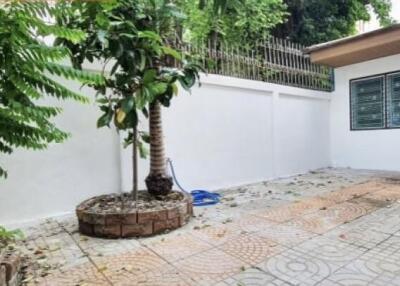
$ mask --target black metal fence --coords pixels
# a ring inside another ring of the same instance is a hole
[[[252,47],[236,45],[227,45],[222,42],[214,43],[209,42],[207,43],[191,44],[178,41],[174,44],[176,49],[186,54],[197,57],[203,68],[209,73],[267,82],[316,90],[329,91],[333,90],[334,85],[333,76],[333,70],[326,66],[311,63],[310,58],[303,53],[304,46],[286,40],[273,37],[269,37],[266,41],[261,41]]]

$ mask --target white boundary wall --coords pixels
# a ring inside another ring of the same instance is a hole
[[[331,155],[333,165],[339,167],[348,167],[362,169],[400,171],[400,152],[398,151],[400,140],[400,129],[367,130],[361,131],[350,131],[350,100],[349,81],[356,78],[375,75],[400,70],[400,55],[395,55],[352,65],[346,66],[335,70],[336,91],[332,94],[331,113]]]
[[[202,88],[193,88],[192,95],[187,95],[183,92],[173,101],[172,109],[163,109],[167,154],[173,160],[181,183],[188,188],[205,188],[213,190],[300,173],[330,165],[330,138],[329,121],[330,97],[328,93],[247,80],[212,75],[202,76]],[[113,129],[95,129],[96,121],[99,114],[94,103],[85,106],[74,103],[59,103],[64,109],[64,113],[57,120],[60,127],[73,135],[66,143],[52,146],[46,151],[18,151],[10,156],[1,156],[0,161],[9,171],[9,179],[0,182],[0,224],[13,225],[31,221],[46,217],[72,213],[79,202],[94,195],[131,189],[131,152],[120,148],[120,139]],[[141,161],[139,170],[142,183],[148,169],[148,162]],[[94,91],[85,88],[82,92],[93,97]],[[77,90],[79,85],[67,83]]]
[[[214,75],[208,75],[201,78],[202,86],[193,88],[191,96],[183,92],[174,100],[172,109],[163,109],[164,133],[166,141],[167,155],[173,160],[179,181],[186,189],[204,188],[213,190],[295,174],[330,165],[329,150],[329,115],[330,93],[314,91],[261,82]],[[131,150],[122,150],[122,184],[125,191],[131,189]],[[140,177],[142,182],[147,174],[148,162],[140,161]]]
[[[72,135],[67,141],[61,144],[52,144],[46,151],[32,151],[18,150],[9,156],[0,155],[0,164],[8,170],[9,176],[6,180],[0,179],[0,224],[11,224],[34,220],[49,216],[57,216],[74,211],[74,206],[80,201],[92,196],[116,190],[120,187],[120,176],[119,139],[116,132],[108,129],[96,129],[96,121],[99,114],[97,106],[93,103],[85,105],[74,102],[67,102],[51,101],[50,104],[64,108],[63,114],[56,118],[57,125],[63,130],[68,132]],[[79,90],[79,83],[67,82],[68,86],[92,98],[94,94],[93,90],[86,88]]]

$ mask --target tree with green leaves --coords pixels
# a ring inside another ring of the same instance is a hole
[[[251,46],[255,43],[264,39],[269,35],[270,30],[279,24],[284,22],[287,13],[285,12],[286,8],[282,0],[234,0],[230,1],[222,0],[180,0],[179,3],[183,8],[188,17],[183,21],[184,25],[183,29],[185,37],[194,42],[205,42],[210,41],[214,47],[218,41],[223,41],[228,44],[232,44],[247,45]]]
[[[370,17],[370,6],[384,27],[394,22],[390,17],[391,5],[391,0],[270,0],[234,0],[230,1],[224,0],[179,0],[178,2],[184,9],[188,16],[182,29],[186,38],[193,42],[211,42],[213,47],[219,41],[223,41],[229,44],[235,44],[253,46],[259,41],[271,34],[280,38],[285,38],[298,43],[309,45],[328,41],[355,34],[357,21],[368,21]]]
[[[341,0],[283,0],[288,8],[288,19],[282,24],[273,29],[273,34],[278,37],[286,38],[304,45],[311,45],[337,39],[354,34],[356,31],[356,25],[357,21],[368,21],[370,18],[369,7],[371,7],[384,27],[394,22],[390,17],[391,5],[391,0],[349,0],[345,1]]]
[[[101,76],[79,70],[59,64],[70,55],[68,49],[61,47],[54,47],[46,44],[44,40],[45,36],[55,36],[77,43],[85,39],[85,33],[79,30],[66,28],[45,21],[46,18],[50,18],[60,12],[43,1],[29,2],[12,1],[1,3],[0,8],[0,153],[11,154],[15,148],[44,149],[51,142],[63,142],[69,135],[57,128],[51,120],[63,110],[57,107],[43,105],[40,100],[47,97],[54,97],[60,99],[70,99],[82,102],[88,101],[85,97],[70,90],[53,78],[56,76],[79,81],[84,84],[102,85],[104,80]],[[7,173],[4,168],[0,167],[0,176],[6,177]]]
[[[116,2],[64,2],[58,4],[76,10],[72,15],[58,17],[59,24],[73,29],[77,28],[86,31],[89,35],[86,41],[77,44],[70,41],[61,39],[57,43],[69,48],[75,56],[75,66],[80,68],[84,60],[103,62],[106,78],[106,88],[98,90],[98,102],[103,113],[98,122],[98,127],[109,126],[113,123],[118,130],[126,132],[125,145],[133,144],[133,196],[137,200],[137,185],[136,144],[142,156],[146,155],[144,143],[150,143],[150,172],[146,179],[147,190],[154,195],[165,195],[171,191],[173,183],[171,177],[167,175],[161,117],[161,106],[169,107],[172,97],[178,93],[178,82],[184,89],[190,89],[195,83],[198,78],[199,67],[195,64],[187,62],[184,55],[174,50],[170,44],[175,33],[175,27],[178,22],[182,21],[183,15],[178,7],[166,0],[124,0]],[[139,112],[149,118],[149,127],[150,133],[138,132]],[[173,60],[182,63],[182,68],[173,68],[168,64]]]

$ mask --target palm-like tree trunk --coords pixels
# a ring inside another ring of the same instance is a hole
[[[133,183],[132,193],[133,201],[135,201],[136,202],[138,198],[138,165],[137,146],[137,128],[136,126],[133,130],[132,141],[133,141],[132,148],[132,159],[133,175],[133,179],[132,183]]]
[[[172,189],[173,182],[171,177],[167,175],[163,135],[162,128],[161,105],[158,101],[154,101],[156,102],[151,103],[149,109],[149,118],[150,140],[150,172],[146,180],[147,189],[151,194],[156,195],[165,195],[169,193]]]

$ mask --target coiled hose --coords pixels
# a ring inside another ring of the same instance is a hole
[[[191,195],[193,199],[193,205],[196,206],[203,206],[214,205],[220,202],[220,194],[207,191],[208,190],[193,190],[189,192],[182,187],[177,179],[174,167],[171,159],[167,158],[167,162],[170,168],[173,179],[176,184],[181,191],[187,193],[191,194]]]

